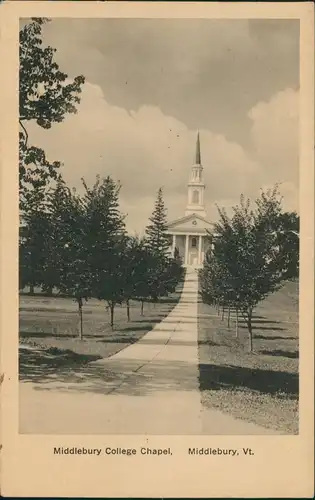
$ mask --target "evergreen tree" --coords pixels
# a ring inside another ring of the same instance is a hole
[[[86,219],[85,224],[85,237],[84,244],[89,272],[91,279],[91,292],[93,296],[108,303],[111,313],[111,326],[114,327],[114,310],[117,303],[121,303],[124,299],[125,274],[124,270],[125,264],[124,256],[126,241],[124,218],[119,209],[119,199],[120,185],[118,185],[109,177],[101,180],[98,175],[96,182],[92,188],[89,188],[83,179],[85,191],[83,201],[85,208]]]
[[[47,238],[46,247],[46,258],[44,266],[44,278],[43,289],[48,291],[55,287],[61,293],[73,297],[78,306],[79,320],[80,324],[79,329],[80,340],[83,338],[83,310],[82,312],[83,301],[88,299],[91,295],[90,285],[91,279],[86,259],[85,238],[85,214],[84,207],[79,197],[67,187],[65,183],[60,179],[57,183],[56,189],[51,189],[48,198],[48,204],[50,228],[50,232]]]
[[[166,293],[165,283],[164,281],[167,277],[167,268],[169,264],[170,250],[169,237],[167,233],[167,213],[164,202],[162,188],[159,188],[153,212],[149,220],[150,222],[146,229],[145,234],[146,247],[150,255],[150,273],[148,273],[149,296],[155,301],[161,296]]]
[[[162,188],[159,188],[156,201],[154,210],[149,220],[150,224],[147,226],[145,234],[146,236],[146,243],[149,250],[163,260],[166,259],[169,253],[169,237],[167,234],[167,213],[164,202],[163,197],[163,193]]]
[[[28,191],[28,208],[21,217],[20,225],[19,238],[19,288],[22,289],[29,285],[30,293],[34,293],[35,286],[41,287],[44,277],[43,271],[46,258],[46,244],[49,233],[49,219],[44,195],[41,189],[33,190]]]

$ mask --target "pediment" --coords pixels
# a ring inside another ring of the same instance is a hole
[[[169,231],[177,231],[181,232],[181,231],[185,232],[187,231],[198,232],[207,230],[211,230],[213,228],[213,224],[208,221],[199,215],[197,214],[192,214],[170,222],[167,227]]]

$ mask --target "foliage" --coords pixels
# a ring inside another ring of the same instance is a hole
[[[125,278],[124,274],[125,264],[124,250],[126,243],[126,239],[124,217],[119,210],[119,199],[120,185],[118,185],[109,177],[102,179],[98,176],[95,184],[90,189],[83,180],[85,194],[83,197],[83,202],[85,209],[85,238],[84,243],[86,255],[85,257],[91,278],[91,290],[93,296],[106,301],[110,307],[111,313],[111,323],[113,328],[114,314],[114,309],[117,303],[121,303],[124,299],[124,286]]]
[[[162,188],[159,188],[153,212],[149,220],[150,222],[146,229],[146,242],[147,246],[151,253],[155,255],[162,260],[167,258],[169,251],[169,237],[167,234],[167,214],[163,198],[163,192]]]
[[[21,243],[20,277],[21,283],[41,286],[43,291],[50,294],[55,290],[64,295],[73,297],[78,303],[81,327],[79,336],[83,337],[82,312],[83,301],[91,297],[103,300],[108,304],[111,314],[111,325],[114,329],[114,312],[117,304],[127,303],[127,312],[129,320],[129,301],[133,299],[140,300],[143,306],[144,300],[156,300],[173,292],[182,275],[183,270],[178,252],[173,258],[147,244],[147,240],[126,236],[124,218],[119,209],[119,198],[120,186],[110,177],[102,179],[98,177],[91,188],[82,179],[84,191],[82,196],[70,190],[62,179],[57,180],[55,187],[43,194],[40,189],[28,191],[28,200],[32,202],[25,217],[24,234]]]
[[[35,121],[37,125],[45,129],[51,128],[52,124],[62,122],[67,114],[77,112],[77,106],[80,102],[81,87],[84,82],[84,76],[77,76],[71,83],[67,74],[61,71],[55,59],[56,49],[49,46],[44,48],[42,38],[42,27],[48,20],[44,18],[34,18],[20,30],[19,102],[19,121],[21,129],[19,136],[19,181],[21,206],[24,210],[27,206],[26,193],[31,188],[42,188],[48,185],[51,179],[58,180],[58,171],[61,164],[57,161],[50,162],[46,157],[44,150],[28,143],[28,135],[26,123],[30,121]]]
[[[256,200],[254,209],[251,208],[250,200],[241,195],[240,204],[234,208],[232,217],[228,217],[224,210],[219,209],[220,220],[215,226],[210,238],[214,243],[212,251],[207,254],[204,269],[200,272],[201,282],[201,296],[206,303],[232,306],[241,311],[246,321],[249,333],[249,347],[253,350],[252,331],[252,317],[255,306],[268,295],[278,289],[288,277],[296,275],[297,271],[295,264],[298,260],[296,240],[293,246],[287,246],[283,240],[283,236],[286,230],[296,222],[293,216],[283,212],[277,186],[272,190],[262,192],[260,197]]]
[[[146,229],[145,237],[146,245],[150,255],[150,266],[147,279],[148,289],[148,295],[155,301],[161,296],[166,295],[174,290],[181,276],[182,266],[178,255],[174,256],[170,256],[170,249],[169,236],[167,233],[167,217],[162,188],[159,188],[153,212],[149,220],[150,222]]]
[[[44,268],[46,257],[46,244],[50,229],[47,209],[42,191],[39,189],[29,193],[28,198],[28,209],[21,221],[19,235],[20,242],[19,249],[19,263],[20,267],[19,278],[19,288],[22,289],[29,285],[32,294],[35,286],[41,286],[44,280]]]

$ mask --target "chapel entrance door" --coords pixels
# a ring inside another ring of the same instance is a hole
[[[196,249],[192,249],[190,252],[189,259],[189,264],[192,266],[197,266],[198,264],[198,251]]]

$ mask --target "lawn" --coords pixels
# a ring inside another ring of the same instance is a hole
[[[223,411],[235,417],[249,421],[267,428],[272,428],[284,433],[298,433],[298,377],[299,361],[298,338],[298,282],[287,282],[284,287],[266,299],[256,308],[254,316],[254,353],[248,353],[248,333],[243,321],[240,321],[239,335],[236,339],[235,322],[233,316],[229,329],[226,317],[223,321],[215,309],[199,302],[198,309],[199,361],[200,386],[202,401],[205,406]]]
[[[45,364],[48,369],[68,366],[83,365],[94,360],[111,356],[138,340],[151,330],[154,326],[165,318],[178,302],[181,293],[180,286],[177,291],[168,297],[162,298],[156,303],[144,303],[144,316],[141,315],[141,303],[131,300],[130,309],[130,322],[127,321],[127,315],[126,306],[117,306],[115,310],[115,324],[113,332],[110,325],[110,314],[105,303],[95,300],[89,300],[83,307],[83,320],[84,336],[83,340],[79,340],[79,317],[76,303],[68,298],[21,295],[19,307],[20,373],[20,380],[32,380],[32,369],[35,373],[38,363]]]

